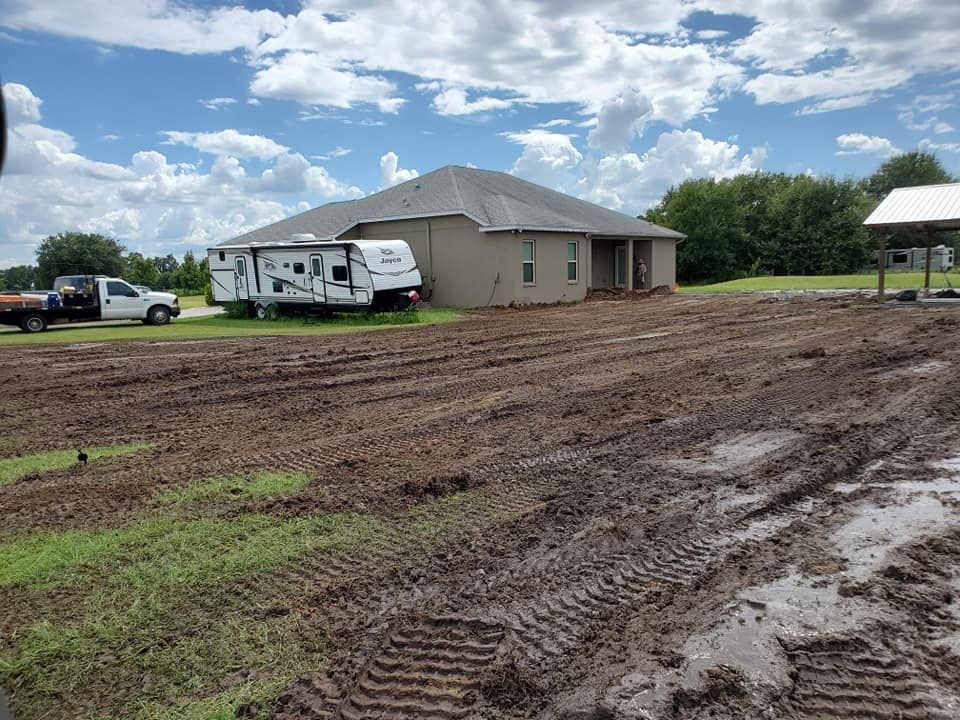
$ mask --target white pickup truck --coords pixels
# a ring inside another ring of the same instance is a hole
[[[0,292],[0,324],[19,326],[24,332],[43,332],[50,323],[129,319],[162,326],[181,313],[177,296],[170,293],[138,290],[124,280],[100,275],[77,275],[57,277],[52,291]]]

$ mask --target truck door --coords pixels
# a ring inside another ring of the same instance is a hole
[[[311,278],[314,303],[322,303],[326,301],[326,296],[323,269],[323,260],[322,256],[318,254],[310,255]]]
[[[245,300],[249,299],[249,290],[248,286],[246,262],[244,256],[238,256],[235,260],[235,269],[236,291],[238,300]]]
[[[142,319],[146,314],[148,299],[143,297],[131,286],[124,281],[116,280],[100,281],[101,315],[101,319]]]

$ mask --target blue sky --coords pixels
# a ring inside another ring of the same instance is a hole
[[[956,49],[960,7],[956,2],[810,2],[800,16],[790,0],[711,0],[628,2],[621,0],[452,0],[246,3],[88,0],[0,0],[0,71],[11,125],[9,160],[0,183],[0,267],[29,262],[43,236],[65,230],[102,231],[149,255],[197,250],[312,206],[359,196],[451,163],[505,171],[631,214],[642,213],[672,185],[692,177],[725,177],[758,170],[864,176],[897,151],[925,148],[935,152],[949,171],[960,176],[960,55]]]

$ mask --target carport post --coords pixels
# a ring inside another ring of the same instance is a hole
[[[934,230],[928,227],[926,230],[926,244],[925,267],[924,294],[925,297],[929,297],[930,289],[931,250],[931,246],[934,238]]]
[[[886,236],[883,229],[876,231],[878,243],[878,303],[884,303],[885,283],[886,247]]]

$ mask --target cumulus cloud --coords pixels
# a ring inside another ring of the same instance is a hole
[[[938,152],[938,151],[954,153],[960,153],[960,143],[937,143],[927,138],[923,138],[918,145],[919,149],[924,152]]]
[[[869,136],[862,133],[850,133],[837,136],[836,141],[839,147],[835,154],[839,156],[852,155],[877,155],[881,157],[890,157],[901,152],[889,139],[877,136]]]
[[[511,132],[503,134],[507,140],[522,146],[523,150],[511,168],[510,173],[555,189],[564,189],[573,178],[573,172],[584,158],[573,144],[569,135],[550,132],[543,129],[533,129],[522,132]]]
[[[904,125],[908,129],[916,131],[931,131],[937,134],[944,134],[954,131],[954,127],[931,113],[939,112],[951,109],[956,105],[955,96],[952,92],[934,95],[917,95],[910,104],[898,106],[899,111],[898,118]]]
[[[514,100],[484,96],[478,97],[473,100],[468,100],[466,90],[459,88],[449,88],[435,96],[432,103],[434,109],[438,114],[456,116],[509,108],[514,104]]]
[[[208,171],[201,170],[199,164],[173,163],[162,153],[152,149],[135,152],[126,163],[104,163],[77,153],[75,139],[67,132],[39,124],[39,100],[25,88],[17,97],[34,99],[17,112],[17,124],[10,127],[10,155],[0,187],[0,256],[16,258],[18,263],[32,262],[34,249],[44,236],[70,229],[110,234],[128,245],[150,253],[182,252],[188,247],[198,249],[248,231],[324,201],[360,197],[362,191],[331,176],[327,170],[267,138],[226,130],[215,133],[167,133],[168,142],[177,142],[216,156]],[[242,162],[249,157],[272,163],[259,174],[250,174]]]
[[[2,88],[8,124],[12,126],[28,123],[36,123],[41,119],[40,106],[42,101],[34,95],[28,87],[17,83],[5,83]]]
[[[257,72],[250,86],[251,93],[260,97],[295,101],[305,105],[313,105],[346,108],[359,104],[374,104],[381,112],[394,113],[405,103],[404,99],[393,96],[396,86],[391,82],[377,75],[360,74],[318,53],[306,52],[290,52],[278,60],[263,60],[264,67]]]
[[[162,135],[166,137],[164,144],[179,144],[189,146],[205,153],[217,155],[228,155],[240,158],[257,158],[266,160],[285,155],[289,149],[264,136],[244,134],[234,129],[226,129],[218,132],[199,132],[163,131]]]
[[[415,169],[403,169],[398,167],[399,163],[398,155],[394,151],[390,151],[380,157],[379,165],[380,169],[380,189],[385,189],[406,181],[410,180],[419,176],[419,172]]]
[[[760,168],[766,156],[765,148],[756,148],[748,154],[742,154],[736,144],[708,139],[694,130],[676,131],[660,134],[656,145],[641,155],[634,153],[608,155],[599,160],[595,167],[589,167],[577,184],[577,192],[583,198],[605,206],[638,214],[657,202],[668,188],[689,179],[705,177],[719,179],[754,172]]]
[[[646,96],[635,90],[630,90],[603,104],[597,117],[597,125],[588,133],[588,142],[590,146],[607,152],[618,152],[624,150],[634,138],[642,134],[643,130],[653,113],[653,106]]]

